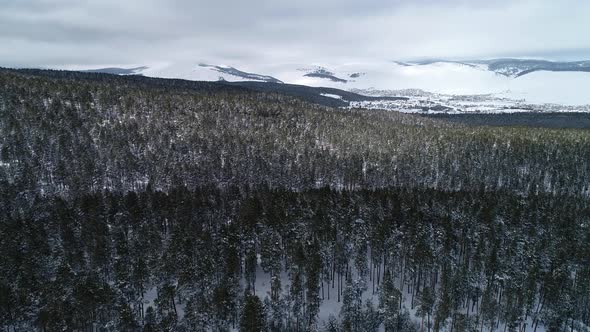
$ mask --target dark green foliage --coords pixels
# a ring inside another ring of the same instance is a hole
[[[383,316],[384,326],[387,331],[398,331],[401,327],[401,308],[402,294],[399,289],[396,288],[394,284],[393,279],[389,271],[386,271],[383,280],[383,284],[380,291],[379,298],[379,307]]]
[[[245,332],[259,332],[266,331],[265,314],[265,310],[263,305],[259,298],[255,295],[245,295],[245,301],[241,316],[240,323],[240,331]]]
[[[302,190],[327,186],[338,189],[402,187],[447,190],[491,191],[504,190],[520,194],[541,193],[588,195],[590,168],[590,133],[586,131],[513,128],[472,128],[394,112],[333,109],[310,104],[283,95],[254,93],[243,90],[212,88],[202,81],[193,83],[99,74],[1,70],[0,75],[0,149],[3,161],[0,165],[0,178],[15,184],[19,193],[43,192],[69,196],[103,190],[129,191],[144,190],[149,183],[153,188],[165,190],[183,185],[191,189],[206,187],[275,188]]]
[[[588,321],[589,267],[586,249],[589,202],[577,198],[536,195],[526,199],[506,193],[441,192],[433,190],[388,190],[341,192],[322,189],[295,193],[284,191],[251,192],[240,196],[228,196],[226,191],[211,190],[189,191],[180,187],[167,193],[156,191],[137,192],[132,205],[128,194],[109,193],[85,195],[66,203],[56,197],[37,197],[26,209],[10,209],[0,224],[0,248],[5,258],[0,263],[0,309],[4,324],[24,329],[29,323],[48,330],[84,328],[92,324],[132,329],[142,327],[154,330],[185,328],[192,330],[214,326],[222,330],[240,324],[245,304],[244,290],[254,291],[252,273],[246,266],[257,266],[256,258],[259,254],[263,268],[276,277],[265,294],[256,288],[256,295],[266,299],[264,318],[271,330],[301,329],[326,323],[317,320],[318,309],[329,290],[335,300],[341,282],[343,306],[341,328],[351,330],[381,322],[389,329],[400,331],[412,327],[405,312],[414,296],[420,322],[433,328],[460,326],[522,325],[526,316],[547,327]],[[366,261],[376,262],[382,272],[360,272],[355,267],[356,255],[343,254],[339,261],[330,258],[335,249],[352,253],[362,240],[372,244]],[[256,226],[235,227],[239,218],[254,200],[260,215]],[[376,309],[370,309],[359,297],[359,291],[372,289],[375,282]],[[79,229],[81,220],[95,220],[95,229],[107,229],[92,236]],[[112,248],[99,255],[92,255],[99,240]],[[282,272],[289,274],[288,287],[279,279]],[[142,206],[140,217],[132,218],[137,205]],[[285,212],[279,224],[271,215],[280,216],[279,210]],[[363,232],[358,232],[360,218],[365,221]],[[151,292],[154,302],[144,302]],[[271,254],[273,245],[281,255]],[[94,202],[95,209],[88,208],[88,202]],[[402,296],[406,304],[399,307]]]
[[[462,123],[473,126],[511,126],[528,127],[551,128],[567,128],[590,129],[590,114],[586,113],[553,113],[535,112],[531,109],[530,113],[487,114],[437,114],[421,115],[426,117],[453,122]]]
[[[0,71],[0,329],[12,331],[100,330],[105,331],[185,331],[242,329],[248,331],[297,331],[325,329],[331,331],[371,331],[384,327],[389,331],[424,330],[479,330],[483,329],[530,330],[542,325],[548,330],[578,329],[590,324],[590,200],[590,133],[579,130],[466,127],[393,112],[330,109],[283,96],[205,84],[103,75],[34,71]],[[340,320],[319,320],[323,300],[343,302]],[[373,294],[373,303],[366,304],[362,295]],[[266,281],[266,291],[257,288]]]

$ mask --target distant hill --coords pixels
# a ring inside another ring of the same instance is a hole
[[[1,69],[0,70],[11,71],[46,77],[67,79],[102,80],[117,81],[117,75],[124,76],[125,82],[132,82],[143,86],[174,89],[187,89],[199,91],[254,91],[270,93],[278,93],[298,98],[318,105],[334,107],[348,107],[351,101],[396,100],[404,100],[409,99],[404,97],[395,97],[367,96],[339,89],[326,87],[315,87],[293,84],[286,84],[269,81],[243,81],[231,82],[223,80],[211,82],[207,81],[195,81],[176,79],[161,79],[130,74],[121,74],[120,72],[127,72],[133,69],[117,68],[107,68],[116,70],[120,73],[115,74],[99,70],[74,71],[29,69]]]
[[[590,72],[590,61],[558,62],[544,60],[526,59],[515,59],[508,58],[504,59],[478,60],[462,61],[442,60],[438,59],[404,63],[403,64],[407,66],[418,65],[429,65],[437,63],[448,63],[464,65],[476,68],[477,67],[484,69],[509,77],[520,77],[538,71],[553,71]]]
[[[586,87],[590,85],[590,61],[561,62],[531,59],[504,59],[458,61],[445,59],[436,59],[420,61],[385,61],[311,64],[291,63],[269,63],[234,66],[197,62],[176,62],[138,67],[90,68],[86,71],[124,75],[141,75],[150,77],[182,79],[195,81],[258,82],[278,84],[282,83],[318,87],[328,87],[347,90],[356,89],[402,90],[407,89],[420,89],[425,91],[453,95],[501,94],[506,97],[539,104],[546,103],[569,105],[583,105],[590,104],[590,95],[586,93]]]
[[[103,68],[86,70],[82,70],[83,72],[104,73],[108,74],[125,75],[130,75],[139,74],[143,71],[149,68],[145,66],[139,66],[141,67],[127,68],[121,68],[115,67]]]

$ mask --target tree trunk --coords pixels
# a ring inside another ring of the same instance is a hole
[[[340,282],[341,284],[340,279],[340,274],[337,276],[338,280],[338,286],[337,284],[338,290],[337,288],[338,297],[337,301],[339,304],[340,300]]]
[[[172,306],[174,310],[175,314],[175,318],[177,319],[178,317],[178,315],[176,307],[174,295],[172,295],[171,298]]]

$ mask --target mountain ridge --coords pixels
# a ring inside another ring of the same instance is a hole
[[[504,59],[472,60],[452,60],[436,59],[411,62],[391,61],[333,64],[270,63],[260,64],[232,64],[232,66],[194,62],[179,62],[153,65],[145,64],[142,70],[134,70],[132,74],[150,77],[183,79],[197,81],[219,81],[234,82],[247,81],[335,88],[345,90],[362,89],[395,90],[418,89],[439,94],[454,95],[474,95],[491,94],[537,104],[590,105],[590,95],[586,94],[584,87],[590,85],[590,61],[560,62],[543,60],[506,58]],[[117,68],[113,67],[106,70],[87,68],[91,71],[126,74],[136,68],[123,67]]]
[[[403,63],[408,66],[417,65],[428,65],[438,63],[450,63],[464,65],[476,68],[482,65],[487,66],[487,70],[509,77],[517,78],[538,71],[569,71],[590,72],[590,61],[586,60],[576,61],[557,61],[530,59],[504,58],[496,58],[498,59],[480,60],[468,60],[462,61],[456,60],[434,59],[418,61],[403,62],[395,61],[397,63]]]

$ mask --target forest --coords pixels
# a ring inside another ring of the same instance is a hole
[[[428,114],[423,116],[453,122],[457,122],[477,126],[513,126],[530,127],[553,128],[567,128],[590,129],[590,114],[582,112],[532,112],[514,113],[492,114]]]
[[[301,96],[224,84],[72,72],[0,69],[0,331],[519,331],[590,331],[590,130],[471,124],[389,111],[335,108]]]

